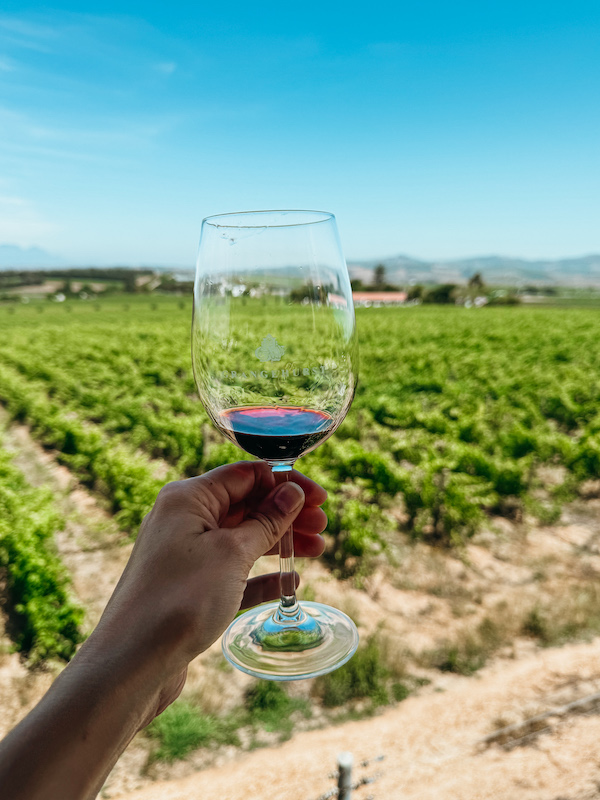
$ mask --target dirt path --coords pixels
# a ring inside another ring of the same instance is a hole
[[[302,733],[278,748],[255,751],[241,756],[234,762],[174,781],[160,782],[127,795],[128,800],[172,800],[274,798],[278,800],[315,800],[335,785],[328,775],[335,767],[337,753],[350,750],[357,763],[383,755],[383,761],[355,769],[355,779],[380,774],[376,781],[354,791],[355,800],[394,798],[405,800],[437,800],[442,797],[464,800],[553,800],[581,800],[599,796],[600,779],[600,716],[570,716],[561,720],[550,718],[550,727],[525,744],[508,749],[497,745],[485,748],[477,743],[500,724],[527,718],[600,689],[600,638],[590,643],[543,651],[516,662],[499,661],[473,678],[445,677],[427,694],[412,698],[377,717],[324,730]]]

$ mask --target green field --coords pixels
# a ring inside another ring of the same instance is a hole
[[[362,556],[394,528],[447,543],[475,532],[489,514],[519,515],[525,510],[549,518],[582,480],[598,477],[600,466],[600,317],[587,309],[495,308],[475,310],[432,306],[366,310],[358,313],[361,354],[360,382],[352,411],[336,435],[302,461],[299,467],[324,482],[333,495],[329,505],[335,559],[342,569],[347,556]],[[241,452],[214,433],[196,396],[189,355],[190,299],[155,297],[0,308],[0,400],[15,419],[28,423],[36,437],[87,484],[104,496],[123,527],[134,532],[165,478],[155,460],[168,464],[168,477],[192,475],[239,456]],[[544,493],[543,465],[562,467],[561,477]]]

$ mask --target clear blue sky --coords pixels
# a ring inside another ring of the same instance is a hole
[[[141,3],[63,3],[52,8],[4,1],[0,13],[0,244],[37,245],[78,263],[193,264],[202,217],[219,212],[263,208],[314,208],[335,212],[348,259],[404,254],[435,259],[490,254],[553,257],[600,252],[600,3],[574,0],[380,3],[317,2]]]

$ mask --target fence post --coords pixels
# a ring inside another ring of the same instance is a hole
[[[352,775],[353,757],[350,752],[339,753],[337,760],[338,762],[338,800],[351,800],[352,786]]]

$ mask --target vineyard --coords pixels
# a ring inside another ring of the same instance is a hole
[[[551,522],[584,481],[598,477],[600,468],[600,323],[596,311],[517,308],[471,310],[455,308],[418,307],[359,311],[361,377],[352,410],[337,434],[299,464],[330,491],[327,563],[339,578],[368,573],[372,556],[392,558],[396,539],[407,536],[439,546],[460,545],[493,515],[519,519],[525,514]],[[174,298],[105,299],[102,303],[0,307],[0,401],[14,420],[26,424],[35,438],[102,499],[122,529],[133,536],[164,481],[196,474],[240,457],[240,451],[213,432],[196,394],[189,356],[191,301]],[[14,534],[2,534],[2,563],[15,564]],[[36,535],[57,524],[40,500]],[[41,657],[49,645],[35,644],[35,633],[23,633],[23,648]],[[1,490],[6,493],[16,480],[4,461]],[[75,612],[71,613],[67,636],[74,647],[78,637]],[[289,326],[294,307],[282,311],[278,332]],[[51,652],[68,657],[70,648],[58,640]],[[18,609],[34,608],[36,601],[16,598]]]
[[[370,540],[379,540],[378,526],[391,527],[387,509],[403,507],[401,526],[412,535],[447,542],[473,533],[486,512],[516,515],[526,510],[546,515],[584,479],[597,476],[600,465],[600,355],[597,346],[600,323],[595,312],[509,308],[478,311],[451,308],[371,309],[359,314],[361,377],[353,408],[337,435],[301,463],[301,468],[325,482],[343,502],[332,501],[332,526],[341,547],[362,555]],[[196,395],[189,357],[190,303],[159,298],[133,303],[107,302],[90,307],[0,308],[0,399],[14,419],[27,423],[44,446],[56,450],[58,459],[104,496],[124,528],[133,533],[165,479],[196,474],[240,455],[238,450],[214,435]],[[563,466],[564,478],[542,503],[543,466]]]

